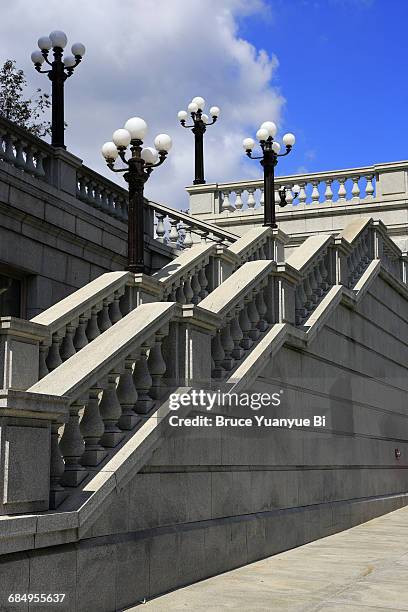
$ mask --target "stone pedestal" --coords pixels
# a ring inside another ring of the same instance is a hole
[[[51,423],[62,423],[66,420],[68,413],[65,399],[52,396],[9,390],[0,390],[0,515],[45,511],[49,509],[51,461]]]
[[[49,332],[45,326],[21,319],[10,317],[0,317],[0,371],[4,374],[0,386],[5,389],[10,388],[25,390],[38,381],[39,373],[39,346],[40,342],[49,338]]]

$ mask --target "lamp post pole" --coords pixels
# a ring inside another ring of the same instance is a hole
[[[38,44],[40,51],[36,50],[31,54],[31,58],[34,64],[35,68],[38,72],[47,74],[52,84],[52,115],[51,130],[52,134],[51,143],[53,147],[65,148],[64,137],[64,88],[65,80],[73,74],[75,68],[81,61],[85,53],[85,46],[81,43],[74,43],[71,48],[72,55],[63,56],[63,51],[67,43],[67,38],[64,32],[58,31],[52,31],[49,36],[42,37],[38,40]],[[42,70],[41,67],[45,61],[51,68],[48,70]],[[54,58],[51,63],[48,58],[50,49],[52,49]]]
[[[102,148],[102,154],[106,160],[108,167],[114,172],[122,172],[127,183],[129,196],[128,213],[127,270],[133,273],[148,273],[145,261],[144,236],[144,186],[154,168],[163,164],[172,145],[171,137],[166,134],[159,134],[154,141],[155,148],[149,147],[143,147],[143,139],[147,130],[147,123],[139,117],[133,117],[126,122],[124,128],[115,131],[112,138],[112,142],[105,143]],[[114,168],[115,162],[118,156],[126,166],[123,168]],[[130,145],[130,157],[126,159],[126,149]]]
[[[201,97],[195,97],[188,106],[188,111],[179,111],[178,118],[183,128],[191,128],[195,138],[195,178],[192,184],[205,184],[204,171],[204,153],[203,149],[204,141],[204,136],[207,126],[212,125],[216,122],[220,112],[219,108],[215,106],[211,107],[209,112],[213,120],[210,122],[209,117],[203,111],[205,107],[205,100]],[[188,118],[188,112],[189,112],[193,122],[193,125],[185,125]]]
[[[278,158],[289,154],[292,149],[295,142],[295,136],[290,133],[284,135],[282,141],[286,148],[285,153],[279,154],[281,147],[280,143],[274,140],[277,130],[276,125],[271,121],[266,121],[261,126],[256,135],[262,150],[262,156],[253,156],[252,151],[256,144],[254,139],[250,138],[243,139],[243,147],[246,153],[249,158],[259,160],[264,172],[264,226],[268,226],[273,228],[277,228],[276,217],[275,187],[275,168],[278,162]],[[283,186],[279,191],[280,200],[279,205],[282,207],[286,205],[286,190]]]

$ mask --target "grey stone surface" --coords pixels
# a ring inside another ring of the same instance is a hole
[[[408,610],[408,588],[406,579],[408,570],[408,509],[404,508],[349,530],[274,556],[178,590],[148,602],[145,607],[151,611],[204,610],[244,610],[249,612],[275,610],[304,612],[319,611],[338,611],[351,612]]]

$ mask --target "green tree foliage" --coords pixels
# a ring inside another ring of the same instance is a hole
[[[42,137],[51,134],[51,129],[50,122],[43,119],[43,115],[51,105],[51,97],[37,88],[35,99],[25,98],[24,93],[27,83],[23,70],[17,69],[14,60],[7,60],[0,70],[0,115],[19,125],[38,137]]]

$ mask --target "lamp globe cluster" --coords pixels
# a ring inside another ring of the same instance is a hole
[[[203,137],[207,127],[214,124],[217,120],[220,114],[220,108],[217,106],[212,106],[209,110],[209,116],[204,111],[206,103],[204,97],[198,96],[192,99],[187,108],[187,111],[183,110],[178,112],[178,119],[183,127],[189,129],[193,132],[195,139],[195,175],[194,184],[205,184],[204,173],[204,160]],[[190,114],[192,121],[191,125],[186,124]]]
[[[286,133],[282,138],[282,142],[285,147],[285,153],[280,153],[282,146],[275,138],[277,133],[277,125],[272,121],[265,121],[260,126],[256,133],[256,138],[259,143],[262,154],[257,156],[253,156],[253,151],[256,145],[256,140],[252,138],[245,138],[242,143],[244,149],[248,157],[252,159],[259,160],[263,169],[264,177],[264,225],[277,229],[275,205],[275,167],[278,162],[278,158],[288,155],[292,149],[295,143],[295,136],[291,133]],[[286,198],[286,188],[283,187],[278,191],[280,200],[279,205],[284,207],[287,203]],[[300,189],[296,185],[294,189]],[[297,197],[298,191],[295,196]]]
[[[172,146],[172,140],[170,136],[163,133],[156,136],[154,140],[154,147],[142,147],[144,138],[148,129],[147,123],[141,117],[133,117],[127,120],[123,128],[115,130],[112,136],[112,141],[106,142],[102,147],[101,151],[103,156],[108,162],[113,163],[121,153],[125,152],[129,145],[131,145],[131,149],[137,151],[140,157],[146,165],[155,166],[159,161],[160,157],[166,157]]]
[[[31,55],[31,59],[36,68],[40,68],[43,63],[46,62],[51,65],[47,59],[50,50],[57,51],[57,55],[61,55],[68,42],[66,34],[62,31],[54,30],[47,36],[43,36],[38,39],[38,44],[39,50],[34,50]],[[65,55],[62,61],[63,61],[64,67],[73,69],[82,59],[85,54],[86,49],[82,43],[78,42],[71,45],[71,54]]]

